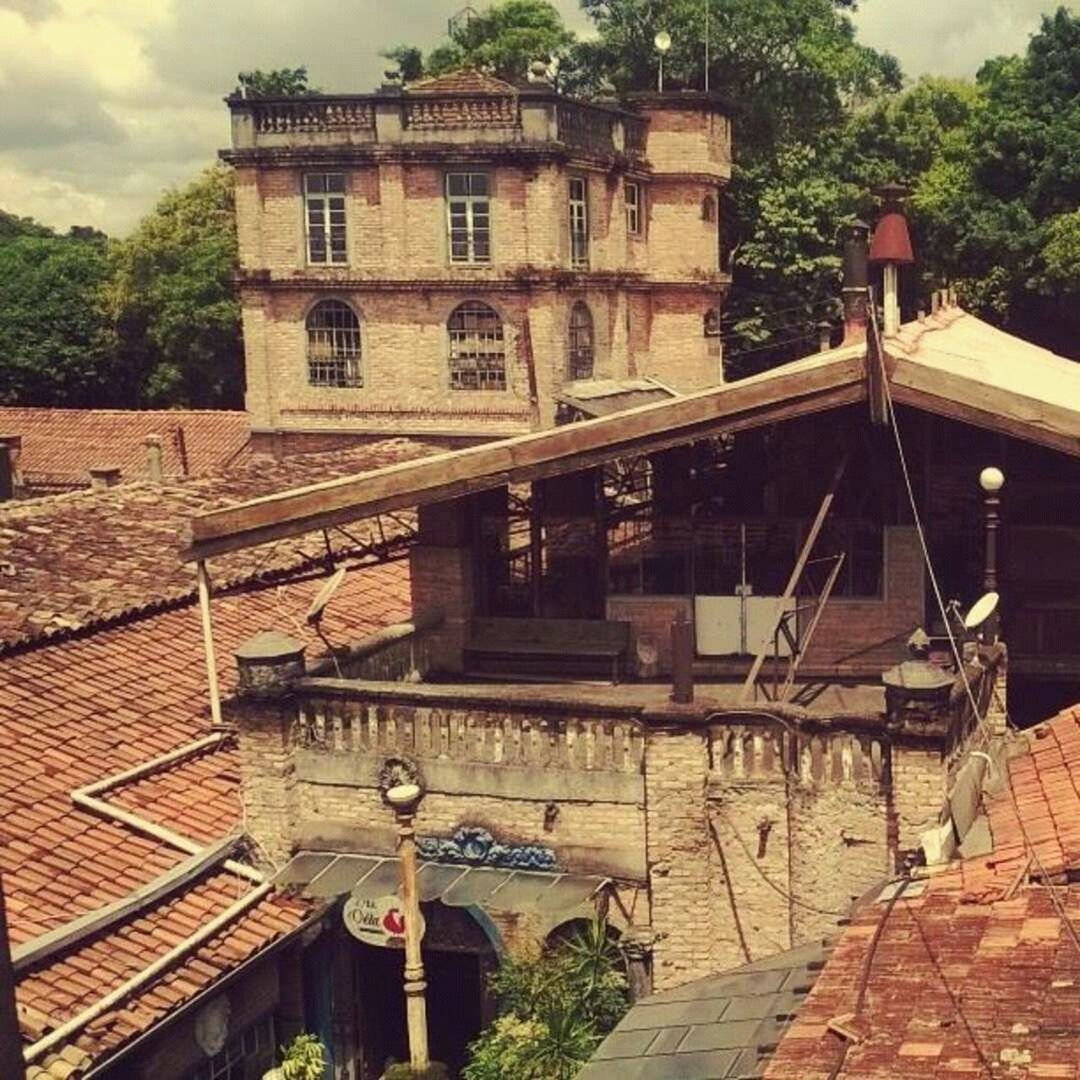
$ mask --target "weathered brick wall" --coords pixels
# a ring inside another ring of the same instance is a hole
[[[916,529],[908,526],[891,526],[884,529],[884,590],[881,598],[849,598],[834,595],[827,603],[805,659],[808,665],[836,665],[841,672],[847,671],[876,673],[907,657],[906,639],[924,620],[925,584],[923,559]]]
[[[664,726],[649,730],[646,755],[646,810],[649,880],[653,930],[658,936],[653,958],[653,975],[655,988],[664,989],[712,973],[715,898],[712,891],[711,857],[705,794],[707,748],[704,728]]]
[[[701,220],[700,201],[710,182],[694,175],[643,180],[644,231],[640,237],[627,234],[623,176],[578,164],[501,165],[487,170],[491,178],[492,264],[452,267],[448,260],[444,176],[448,165],[394,161],[346,166],[347,266],[307,266],[302,188],[304,169],[280,165],[236,170],[240,265],[250,276],[243,290],[247,398],[254,429],[268,430],[506,436],[554,423],[554,395],[566,378],[568,312],[575,300],[586,299],[594,318],[597,378],[649,373],[684,391],[721,382],[720,358],[702,336],[702,314],[721,299],[722,279],[708,280],[717,270],[716,224]],[[447,318],[456,305],[467,299],[483,300],[502,314],[507,354],[506,391],[453,391],[449,388]],[[363,387],[323,388],[308,385],[304,320],[314,303],[331,296],[350,302],[360,319]],[[589,186],[590,262],[587,275],[569,277],[568,176],[586,175]],[[539,404],[531,406],[529,377],[521,346],[521,326],[529,317]],[[628,269],[646,274],[651,283],[634,300],[623,283],[608,276]],[[523,284],[520,276],[557,271],[568,275],[539,286]],[[695,147],[704,136],[698,118],[693,121]],[[257,279],[269,274],[274,288]]]
[[[730,176],[731,160],[731,126],[728,118],[706,109],[691,109],[651,108],[647,106],[640,111],[649,118],[646,154],[657,173],[694,173],[713,176],[722,181]]]
[[[671,636],[671,625],[681,610],[690,622],[693,618],[693,606],[690,600],[684,597],[642,596],[611,596],[607,602],[607,618],[611,620],[629,622],[631,626],[630,657],[630,668],[639,674],[643,674],[639,644],[643,652],[655,650],[657,658],[656,674],[670,674],[672,659]]]

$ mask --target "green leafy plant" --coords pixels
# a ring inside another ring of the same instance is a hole
[[[389,1067],[380,1080],[451,1080],[451,1075],[447,1066],[440,1062],[432,1062],[423,1070],[414,1070],[409,1063],[397,1063]]]
[[[280,1070],[282,1080],[322,1080],[326,1063],[324,1047],[318,1037],[312,1034],[301,1033],[286,1047],[281,1047],[282,1059]]]
[[[618,948],[611,939],[606,923],[596,919],[548,949],[506,958],[490,980],[490,987],[500,1006],[500,1016],[470,1045],[470,1059],[462,1074],[464,1080],[573,1080],[606,1033],[612,1029],[627,1009],[626,981]]]

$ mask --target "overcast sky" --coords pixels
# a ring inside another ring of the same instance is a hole
[[[220,98],[232,88],[237,70],[307,64],[313,82],[329,91],[371,91],[385,66],[378,49],[406,40],[429,46],[442,35],[446,20],[465,0],[182,0],[0,0],[0,208],[61,228],[85,223],[122,236],[152,205],[163,188],[190,178],[228,142],[228,113]],[[856,19],[862,41],[894,52],[909,77],[926,72],[972,76],[986,56],[1023,51],[1042,14],[1057,7],[1055,0],[864,0]],[[574,30],[588,31],[575,0],[555,0]]]

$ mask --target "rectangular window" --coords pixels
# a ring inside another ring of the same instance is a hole
[[[450,262],[461,264],[482,264],[491,262],[490,190],[488,174],[484,173],[447,173],[446,180],[447,214]]]
[[[576,268],[587,268],[589,264],[588,186],[586,178],[572,177],[569,180],[569,215],[571,258],[571,265]]]
[[[243,1032],[228,1040],[220,1051],[211,1058],[188,1073],[187,1080],[256,1080],[275,1064],[275,1047],[273,1016],[265,1016]]]
[[[639,237],[642,233],[643,210],[642,203],[642,189],[640,183],[628,181],[624,185],[627,229],[628,234]]]
[[[347,260],[345,195],[345,177],[343,173],[307,173],[304,178],[305,219],[307,238],[307,257],[310,264],[345,264]]]

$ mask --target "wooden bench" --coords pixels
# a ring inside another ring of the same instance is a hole
[[[583,619],[509,618],[480,618],[472,621],[465,651],[466,672],[485,675],[602,676],[617,684],[622,673],[630,642],[630,623]]]

